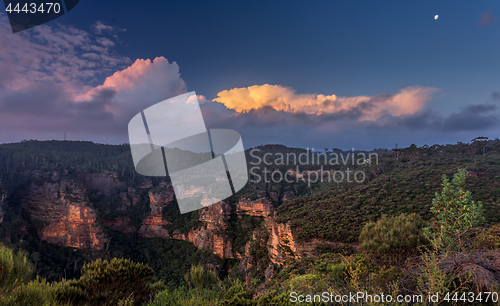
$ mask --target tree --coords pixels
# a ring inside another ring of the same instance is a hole
[[[424,234],[424,229],[426,222],[418,215],[414,213],[410,214],[402,214],[397,216],[391,217],[384,216],[376,222],[370,222],[365,225],[359,236],[360,250],[366,253],[369,258],[377,260],[383,263],[394,263],[402,261],[410,255],[416,255],[418,252],[418,246],[425,244],[428,242]]]
[[[450,287],[454,283],[457,290],[462,287],[464,291],[469,291],[473,288],[475,292],[494,291],[500,286],[498,265],[496,257],[490,254],[469,248],[472,244],[473,239],[468,234],[485,219],[482,214],[482,203],[472,201],[471,191],[465,190],[465,182],[468,174],[466,169],[459,169],[451,183],[444,174],[441,182],[443,187],[441,193],[436,193],[432,203],[431,211],[436,217],[437,224],[433,226],[433,232],[430,228],[426,228],[433,250],[423,256],[422,274],[419,280],[419,286],[425,292],[449,291]]]
[[[463,238],[465,234],[485,220],[483,213],[482,203],[480,201],[476,202],[472,200],[472,196],[470,191],[465,190],[465,183],[468,173],[466,169],[459,169],[453,178],[451,184],[444,173],[442,180],[442,184],[443,188],[441,193],[435,193],[435,197],[432,202],[431,212],[436,216],[438,227],[435,235],[437,240],[438,245],[445,247],[449,251],[456,248],[460,251],[463,246]]]

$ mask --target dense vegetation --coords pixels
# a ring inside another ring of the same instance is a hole
[[[417,147],[395,150],[394,154],[381,156],[378,164],[367,165],[365,169],[368,179],[366,183],[331,184],[311,195],[299,198],[280,206],[279,217],[281,222],[291,222],[297,233],[297,239],[323,238],[332,241],[355,242],[362,228],[367,222],[376,220],[384,214],[393,216],[403,213],[416,213],[428,221],[432,216],[430,210],[433,194],[440,189],[440,180],[443,174],[451,175],[461,168],[466,168],[471,175],[464,186],[473,193],[476,200],[483,202],[486,220],[493,223],[500,221],[500,141],[496,141],[475,141],[468,145],[462,144],[416,148]]]
[[[313,256],[297,259],[288,258],[283,266],[272,265],[266,245],[269,237],[261,218],[231,216],[226,233],[232,240],[234,249],[241,253],[246,249],[252,260],[251,265],[242,270],[237,259],[223,260],[208,251],[199,250],[190,243],[159,238],[144,238],[134,234],[124,234],[105,227],[105,234],[111,238],[102,254],[48,244],[38,239],[36,225],[19,205],[23,190],[33,181],[24,174],[28,170],[68,170],[67,174],[117,172],[120,180],[131,186],[141,185],[145,178],[137,175],[132,167],[128,145],[107,146],[84,142],[45,142],[29,141],[18,144],[0,145],[0,189],[11,191],[0,227],[0,238],[5,246],[0,246],[0,305],[270,305],[292,305],[291,294],[315,295],[325,291],[338,296],[360,291],[372,294],[427,296],[428,292],[456,292],[455,304],[471,304],[467,299],[460,300],[462,292],[500,291],[500,141],[477,139],[468,144],[425,147],[414,146],[389,152],[382,150],[378,163],[355,165],[352,169],[363,170],[368,178],[364,183],[306,183],[251,183],[226,202],[233,204],[242,197],[254,199],[264,196],[271,199],[278,210],[277,221],[291,224],[296,241],[320,240]],[[147,190],[141,191],[139,205],[133,209],[117,210],[120,200],[118,192],[109,197],[97,192],[89,192],[88,200],[100,218],[123,216],[130,218],[132,226],[138,228],[149,211]],[[162,217],[171,223],[165,227],[186,232],[201,225],[197,212],[181,215],[176,205],[167,205]],[[287,152],[304,153],[303,149],[274,145],[261,147],[261,158],[265,152]],[[161,187],[162,179],[151,179],[153,191]],[[295,199],[284,202],[281,197],[291,192]],[[272,266],[275,273],[270,277],[263,271]],[[290,165],[277,165],[276,169],[286,172]],[[345,165],[334,165],[331,170],[345,170]],[[305,165],[304,169],[316,170],[317,165]],[[493,304],[483,300],[473,300],[477,304]],[[252,233],[256,229],[259,236],[252,241]],[[324,305],[317,301],[309,305]]]

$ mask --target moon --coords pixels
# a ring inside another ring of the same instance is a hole
[[[439,17],[439,15],[435,15],[434,18],[436,21]]]

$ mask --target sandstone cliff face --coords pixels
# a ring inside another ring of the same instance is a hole
[[[118,174],[115,172],[107,172],[109,173],[97,174],[81,174],[77,175],[77,179],[81,182],[86,189],[91,190],[98,190],[102,192],[108,196],[112,194],[121,184],[118,178]]]
[[[141,235],[148,237],[162,237],[187,241],[191,242],[200,249],[208,249],[221,258],[232,258],[243,259],[242,263],[248,269],[252,264],[252,259],[248,252],[251,241],[247,243],[244,254],[232,251],[232,241],[223,233],[228,227],[228,220],[232,212],[231,206],[223,201],[200,210],[200,219],[205,225],[198,229],[193,229],[186,234],[177,230],[170,234],[162,226],[165,222],[161,220],[161,209],[155,207],[155,199],[150,196],[152,213],[145,221],[141,230]],[[287,258],[300,258],[314,254],[318,241],[299,243],[294,239],[290,224],[276,223],[274,208],[270,201],[265,198],[261,198],[256,200],[242,199],[236,204],[235,212],[238,216],[245,215],[256,217],[263,217],[265,221],[265,233],[259,230],[253,231],[252,241],[258,240],[262,242],[265,235],[268,243],[261,243],[263,247],[267,247],[271,262],[281,266]],[[155,214],[157,208],[160,214]],[[271,269],[267,274],[271,275]]]
[[[107,239],[96,221],[96,214],[94,210],[89,207],[84,195],[85,190],[79,187],[77,183],[70,179],[59,179],[59,174],[52,174],[52,182],[46,181],[41,185],[37,185],[33,184],[28,188],[26,196],[22,199],[22,205],[29,213],[33,221],[37,222],[35,226],[41,239],[51,243],[78,248],[83,248],[97,250],[103,250]]]
[[[236,205],[236,213],[239,215],[247,215],[255,217],[264,217],[266,230],[264,234],[261,230],[254,230],[252,237],[253,241],[257,240],[261,242],[261,247],[266,246],[268,251],[271,262],[276,265],[283,265],[287,258],[297,259],[316,255],[316,246],[321,243],[333,244],[324,240],[316,239],[305,241],[297,242],[294,236],[290,223],[285,224],[276,222],[275,210],[270,201],[265,198],[252,201],[248,199],[241,199]],[[243,255],[237,254],[237,258],[243,259],[241,268],[247,269],[251,267],[253,260],[248,252],[251,241],[249,241],[245,248],[245,252]],[[273,268],[269,268],[267,272],[268,276],[272,274]],[[291,192],[286,196],[289,198],[295,196]],[[267,243],[264,244],[263,237],[267,237]]]
[[[28,188],[27,194],[22,201],[33,219],[38,221],[37,229],[41,238],[48,242],[79,248],[103,250],[107,241],[97,221],[95,212],[89,205],[85,196],[86,189],[98,190],[105,195],[119,194],[122,204],[117,210],[125,211],[128,206],[139,205],[142,192],[148,192],[151,212],[143,221],[138,234],[144,237],[159,237],[189,241],[199,248],[209,250],[221,258],[233,258],[242,259],[247,268],[252,265],[252,259],[248,252],[248,247],[253,240],[261,241],[261,247],[267,247],[271,262],[275,265],[283,265],[287,258],[299,258],[314,254],[317,241],[296,243],[290,224],[281,224],[276,222],[274,207],[269,199],[262,197],[256,200],[242,199],[233,206],[222,201],[201,210],[199,220],[203,224],[200,228],[192,229],[187,233],[182,233],[178,230],[170,232],[163,227],[169,223],[162,218],[163,209],[176,197],[171,184],[163,183],[155,188],[150,179],[145,179],[137,188],[124,186],[118,179],[116,173],[112,172],[101,174],[81,174],[76,176],[77,180],[66,178],[68,173],[35,171],[26,174],[43,183],[34,184]],[[228,228],[229,217],[233,214],[264,218],[264,230],[255,231],[243,254],[240,254],[233,249],[231,238],[225,232]],[[112,219],[102,219],[102,225],[124,233],[136,233],[136,229],[131,223],[130,217],[122,216]],[[0,193],[0,221],[2,218],[2,203],[6,196]],[[273,270],[267,266],[266,275],[271,276]],[[272,192],[271,200],[277,201],[277,193]],[[283,200],[293,197],[293,193],[284,195]],[[78,187],[82,185],[86,188]]]
[[[237,214],[253,216],[254,217],[264,217],[266,230],[268,234],[267,248],[271,261],[275,264],[284,264],[286,257],[299,258],[302,254],[302,247],[295,242],[290,224],[275,223],[274,208],[270,201],[265,198],[262,198],[251,202],[249,199],[242,199],[237,203],[236,210]],[[253,240],[262,239],[263,235],[258,231],[254,231],[253,236]],[[248,250],[249,244],[247,244],[245,252],[245,257],[248,257]],[[251,260],[246,262],[248,266],[251,262]]]
[[[144,220],[138,234],[144,237],[160,237],[188,241],[194,244],[197,248],[209,250],[221,258],[233,258],[233,253],[230,238],[224,234],[220,234],[220,232],[226,230],[228,226],[227,222],[231,213],[231,206],[224,202],[220,202],[201,210],[199,219],[203,224],[202,228],[192,229],[187,233],[181,233],[178,229],[170,233],[163,227],[169,223],[161,218],[163,210],[174,198],[174,191],[171,184],[165,184],[160,192],[150,192],[149,196],[151,212],[149,216]]]
[[[265,198],[263,198],[253,201],[249,199],[241,199],[236,205],[236,213],[239,215],[247,215],[255,217],[269,217],[274,212],[274,208],[270,201]]]
[[[144,220],[142,225],[139,231],[139,235],[146,237],[157,237],[170,238],[168,231],[162,226],[169,224],[162,219],[162,213],[164,208],[173,200],[175,195],[171,184],[168,184],[161,192],[155,193],[149,192],[150,207],[151,211],[150,215]]]
[[[200,215],[200,219],[204,224],[201,228],[192,230],[185,234],[183,234],[178,231],[174,231],[171,236],[172,239],[178,239],[192,242],[197,248],[211,250],[213,253],[222,258],[233,258],[232,244],[228,235],[220,234],[220,231],[226,230],[228,226],[227,221],[231,213],[231,209],[230,205],[224,202],[219,202],[201,210]]]
[[[291,227],[289,223],[285,224],[280,223],[276,223],[273,218],[267,218],[265,221],[266,228],[269,234],[269,237],[267,246],[270,258],[271,261],[275,264],[284,264],[286,257],[296,258],[300,258],[302,254],[299,252],[301,249],[296,243],[293,235]]]

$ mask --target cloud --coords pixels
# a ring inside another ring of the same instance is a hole
[[[128,141],[127,124],[136,113],[165,99],[187,92],[186,84],[181,77],[179,66],[163,57],[152,59],[138,59],[133,62],[113,51],[117,41],[114,34],[121,31],[100,23],[90,32],[55,24],[41,26],[12,35],[7,19],[0,15],[0,126],[0,142],[17,141],[24,139],[61,139],[66,131],[69,139],[89,140],[106,143],[123,143]],[[437,139],[448,141],[457,135],[467,133],[467,139],[473,139],[478,130],[483,135],[498,134],[498,110],[496,106],[476,104],[444,116],[427,107],[435,88],[416,86],[403,88],[399,92],[369,96],[339,97],[335,95],[299,94],[285,86],[264,84],[221,91],[214,101],[198,95],[207,128],[231,128],[241,132],[246,147],[258,144],[277,143],[293,146],[342,147],[368,148],[390,146],[397,142],[403,146],[404,140],[414,143]],[[108,76],[101,84],[95,84],[98,76]],[[500,94],[494,93],[492,99],[500,99]],[[96,31],[108,37],[96,35]]]
[[[104,37],[99,37],[101,38],[97,38],[97,42],[104,46],[105,47],[114,47],[115,45],[115,43],[109,39]]]
[[[129,67],[123,70],[116,72],[105,80],[103,84],[93,88],[84,94],[75,97],[75,101],[84,103],[93,100],[104,91],[112,90],[116,95],[115,100],[107,105],[106,110],[114,114],[122,116],[127,115],[132,115],[153,104],[178,95],[187,92],[186,85],[179,73],[179,66],[175,62],[169,63],[167,59],[163,57],[157,57],[152,61],[148,59],[138,59]]]
[[[51,25],[41,25],[30,30],[17,33],[12,33],[6,16],[0,15],[0,59],[0,66],[8,70],[6,74],[2,68],[2,75],[8,74],[10,79],[0,78],[1,86],[17,89],[28,86],[34,82],[53,81],[59,83],[66,83],[68,87],[78,87],[80,83],[89,81],[100,75],[121,69],[130,63],[130,59],[120,55],[113,51],[114,42],[108,38],[98,37],[85,31],[59,24]]]
[[[486,130],[498,127],[500,120],[497,106],[489,104],[480,104],[468,105],[461,110],[445,116],[431,109],[425,107],[430,100],[430,95],[438,90],[434,88],[416,86],[403,88],[399,93],[382,94],[373,96],[342,97],[306,94],[297,94],[291,89],[283,86],[266,84],[227,90],[220,92],[214,102],[205,103],[202,110],[208,126],[215,128],[221,128],[226,125],[238,129],[247,129],[251,127],[267,127],[269,132],[278,127],[287,127],[291,128],[300,127],[315,130],[345,131],[364,130],[369,133],[384,133],[394,129],[410,131],[427,131],[453,132]]]
[[[493,101],[494,100],[500,101],[500,92],[493,92],[491,98],[492,96]]]
[[[127,30],[117,27],[112,27],[114,26],[105,25],[102,21],[98,21],[92,25],[91,28],[91,29],[95,35],[96,34],[100,35],[104,32],[109,32],[107,33],[113,34],[117,32],[124,32]]]
[[[478,105],[472,105],[465,107],[462,111],[451,113],[442,123],[443,129],[450,131],[483,130],[494,127],[499,125],[500,121],[497,113],[493,113],[498,109],[495,105],[484,105],[480,104]]]
[[[483,27],[488,25],[496,20],[497,18],[496,16],[492,14],[492,10],[491,9],[487,11],[480,14],[479,19],[479,25]]]
[[[262,93],[256,94],[253,90],[238,91],[227,100],[228,95],[218,95],[219,100],[202,104],[202,111],[208,128],[232,128],[240,132],[246,145],[254,146],[261,144],[277,143],[293,146],[324,148],[325,145],[346,148],[354,147],[368,149],[376,147],[393,147],[396,142],[405,147],[414,142],[419,145],[458,141],[467,141],[475,137],[478,132],[487,136],[498,135],[500,119],[497,106],[489,104],[477,104],[469,105],[458,111],[447,114],[442,114],[425,106],[429,95],[419,87],[408,87],[395,94],[383,94],[370,97],[353,97],[363,102],[340,107],[334,111],[318,111],[316,107],[318,99],[314,99],[319,95],[309,95],[296,97],[294,91],[290,89],[283,91],[284,87],[278,86],[288,99],[279,100],[269,92],[273,93],[273,88],[267,90],[267,99],[261,99]],[[335,102],[339,103],[351,98],[336,97]],[[417,105],[407,106],[408,101],[418,101]],[[245,102],[238,106],[236,97]],[[298,103],[306,99],[311,104]],[[304,104],[308,112],[301,111]],[[251,108],[252,104],[261,106]],[[388,110],[380,112],[380,108]],[[247,97],[251,96],[253,101]],[[370,120],[367,117],[376,119]]]
[[[179,73],[179,68],[176,63],[170,63],[164,57],[158,57],[152,61],[148,59],[139,59],[127,68],[116,72],[105,80],[103,84],[88,90],[83,94],[75,95],[75,90],[69,90],[66,83],[59,83],[52,80],[46,80],[32,83],[20,89],[4,88],[0,89],[0,138],[1,142],[35,138],[42,139],[60,138],[63,132],[68,132],[70,139],[88,139],[110,143],[122,143],[128,141],[127,130],[128,122],[135,114],[148,107],[163,100],[186,92],[186,86]],[[81,87],[78,91],[82,92],[85,87]]]
[[[56,24],[44,25],[19,33],[13,34],[7,19],[0,14],[0,105],[0,142],[17,141],[24,139],[60,139],[64,132],[68,132],[69,139],[81,139],[112,143],[122,143],[127,141],[127,125],[132,116],[143,109],[164,99],[186,92],[186,86],[179,73],[179,66],[175,63],[169,63],[165,57],[158,57],[152,61],[148,59],[139,59],[132,63],[128,58],[120,55],[113,51],[115,44],[114,38],[101,37],[79,29]],[[90,86],[91,82],[101,75],[108,75],[104,82],[97,86]],[[101,24],[97,24],[97,30],[102,32],[111,30]]]
[[[381,130],[382,129],[399,129],[426,130],[449,132],[453,132],[472,131],[492,129],[499,126],[500,121],[500,117],[497,111],[497,106],[489,104],[476,104],[474,105],[469,105],[457,112],[453,112],[447,116],[443,116],[430,109],[426,109],[415,114],[399,117],[394,117],[389,115],[383,116],[370,124],[370,128]]]
[[[297,94],[290,88],[277,85],[264,84],[252,86],[244,88],[236,88],[219,92],[214,100],[225,105],[228,108],[240,113],[247,112],[268,107],[278,111],[282,111],[290,113],[299,113],[320,115],[327,114],[349,114],[357,116],[359,120],[374,120],[385,114],[389,114],[395,116],[401,116],[415,113],[423,109],[427,102],[429,102],[431,94],[439,90],[435,88],[417,86],[404,88],[397,94],[387,94],[375,96],[338,97],[335,95]]]

